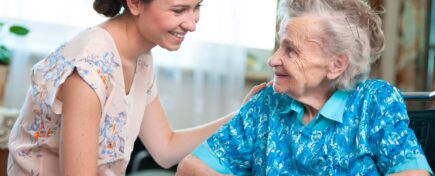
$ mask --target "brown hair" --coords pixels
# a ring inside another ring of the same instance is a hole
[[[107,17],[113,17],[119,14],[122,8],[129,10],[128,9],[126,4],[126,0],[95,0],[93,4],[93,7],[95,11]],[[139,0],[143,3],[147,3],[146,4],[151,2],[151,0]]]

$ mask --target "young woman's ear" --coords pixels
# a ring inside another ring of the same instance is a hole
[[[135,16],[138,15],[139,15],[140,11],[141,7],[142,9],[143,3],[140,1],[142,0],[126,0],[126,3],[128,7],[131,14]]]
[[[348,67],[349,63],[349,60],[347,56],[345,55],[340,55],[336,57],[335,57],[330,63],[328,67],[329,69],[329,71],[327,75],[328,79],[332,80],[337,78],[342,74],[345,72]]]

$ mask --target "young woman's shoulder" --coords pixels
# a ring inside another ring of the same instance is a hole
[[[112,81],[120,65],[116,50],[113,45],[111,38],[107,35],[103,29],[96,27],[92,27],[80,33],[71,40],[63,44],[45,58],[39,62],[32,68],[31,75],[32,83],[34,87],[44,87],[44,90],[39,90],[51,94],[57,92],[57,90],[73,72],[75,70],[84,81],[94,89],[101,100],[104,101],[112,88]],[[51,95],[50,102],[54,98]]]
[[[88,55],[100,55],[108,52],[117,53],[116,46],[112,38],[108,32],[100,27],[96,26],[87,29],[83,31],[67,42],[63,46],[63,54],[67,56],[72,58],[79,57],[85,57]]]

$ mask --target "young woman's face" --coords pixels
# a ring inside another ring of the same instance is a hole
[[[280,46],[276,52],[270,57],[268,62],[269,66],[273,68],[274,74],[274,87],[275,91],[287,94],[295,98],[313,93],[316,91],[322,91],[319,86],[325,83],[328,70],[328,59],[323,52],[319,41],[316,41],[316,36],[321,35],[321,34],[318,30],[319,25],[316,20],[309,18],[297,17],[290,20],[286,19],[282,22],[280,30],[278,34]]]
[[[137,20],[138,27],[142,35],[147,42],[149,42],[171,51],[179,49],[180,46],[188,32],[193,32],[196,28],[196,24],[199,20],[200,7],[202,0],[152,0],[150,3],[145,5]]]

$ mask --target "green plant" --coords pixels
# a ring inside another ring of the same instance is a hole
[[[24,36],[28,34],[29,33],[29,29],[26,28],[26,27],[18,25],[13,25],[5,29],[3,28],[7,26],[6,25],[5,23],[0,22],[0,39],[4,38],[4,37],[9,34],[13,34],[19,36]],[[10,61],[12,53],[11,52],[0,40],[0,65],[9,65],[11,61]],[[8,30],[9,31],[4,31],[4,30]],[[3,36],[4,33],[5,36]]]

